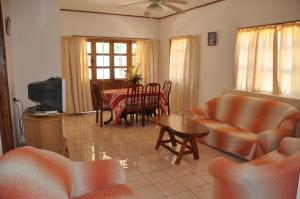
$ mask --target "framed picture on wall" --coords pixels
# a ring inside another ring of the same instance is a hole
[[[216,46],[217,44],[217,33],[215,32],[208,32],[208,46]]]

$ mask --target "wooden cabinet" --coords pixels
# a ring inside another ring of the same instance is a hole
[[[26,113],[23,119],[24,126],[25,142],[26,146],[32,146],[38,148],[49,150],[63,155],[68,156],[68,153],[66,145],[66,138],[64,137],[63,126],[63,115],[51,116],[33,116],[28,113]]]

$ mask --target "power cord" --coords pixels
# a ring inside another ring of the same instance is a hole
[[[24,146],[25,145],[24,141],[23,137],[24,139],[24,130],[23,117],[25,113],[30,107],[25,109],[24,110],[24,106],[22,102],[22,101],[19,100],[15,98],[13,98],[13,101],[17,109],[17,115],[18,123],[20,138],[19,137],[20,146]]]

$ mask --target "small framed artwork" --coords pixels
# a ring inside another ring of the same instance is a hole
[[[208,46],[216,46],[217,44],[217,33],[215,32],[208,32]]]

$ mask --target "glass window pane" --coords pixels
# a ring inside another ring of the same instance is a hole
[[[114,53],[119,54],[126,54],[127,52],[127,44],[125,43],[114,43]]]
[[[88,69],[89,71],[88,70],[89,74],[89,78],[91,81],[92,77],[92,73],[91,68]]]
[[[103,67],[101,66],[108,67],[110,66],[110,61],[109,56],[107,56],[97,55],[96,58],[96,66],[99,67]]]
[[[132,56],[132,66],[135,66],[136,64],[136,56]]]
[[[88,55],[88,66],[91,66],[91,55]]]
[[[111,44],[107,43],[101,42],[96,42],[96,53],[99,54],[109,54],[109,49],[110,49],[109,45]]]
[[[87,53],[90,54],[91,52],[91,42],[86,42],[87,46]]]
[[[127,56],[114,56],[114,65],[117,66],[127,66]]]
[[[96,74],[97,78],[98,79],[110,79],[110,69],[97,68],[97,76]]]
[[[136,52],[136,44],[134,42],[132,45],[132,54],[135,54]]]
[[[126,68],[115,68],[114,73],[115,78],[118,79],[122,79],[126,78]]]

